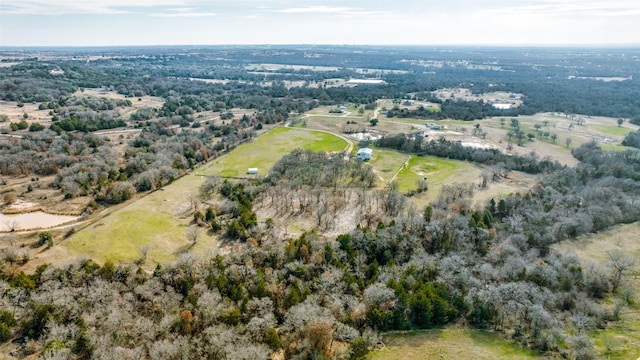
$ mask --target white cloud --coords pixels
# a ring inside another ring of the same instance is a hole
[[[90,14],[118,14],[130,12],[130,9],[137,8],[176,6],[184,6],[193,0],[138,0],[134,1],[128,0],[58,0],[54,1],[48,0],[3,0],[1,5],[2,9],[2,13],[9,14],[40,15]]]
[[[635,16],[640,15],[640,2],[636,1],[610,1],[588,0],[566,0],[562,1],[554,0],[537,0],[532,3],[525,2],[520,5],[513,5],[505,7],[498,7],[480,10],[481,13],[491,15],[526,16],[580,17],[587,16],[602,17],[625,16]]]
[[[344,15],[350,15],[354,16],[363,15],[376,15],[380,12],[373,11],[369,11],[347,7],[316,6],[308,6],[306,7],[295,7],[278,10],[275,10],[275,12],[292,14],[321,14]]]
[[[217,14],[212,12],[201,12],[196,9],[192,8],[172,8],[167,10],[167,12],[157,13],[152,13],[148,15],[158,17],[208,17],[217,16]]]

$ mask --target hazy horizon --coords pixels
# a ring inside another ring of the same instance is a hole
[[[392,4],[378,0],[323,1],[261,0],[142,0],[132,3],[125,0],[102,1],[98,0],[60,0],[53,2],[46,0],[4,0],[0,6],[0,46],[22,47],[155,46],[276,45],[396,45],[421,46],[527,46],[624,47],[640,44],[640,33],[636,30],[640,19],[640,2],[629,0],[606,1],[592,0],[524,0],[520,1],[504,0],[401,1]]]
[[[474,48],[517,49],[521,48],[544,49],[564,48],[565,49],[633,49],[640,48],[640,41],[639,43],[617,44],[505,44],[358,44],[304,43],[280,43],[238,44],[234,43],[222,44],[150,44],[137,44],[89,45],[0,45],[0,49],[94,49],[165,48],[205,48],[228,47],[308,47],[370,47],[374,48],[379,47],[387,47],[391,48],[395,47],[432,48],[438,49],[449,48],[455,49]]]

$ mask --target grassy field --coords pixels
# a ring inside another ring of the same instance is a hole
[[[601,144],[600,146],[603,150],[610,151],[619,151],[630,150],[634,149],[633,147],[623,146],[624,145],[610,144]]]
[[[373,155],[369,163],[373,168],[381,181],[381,185],[385,185],[389,183],[395,175],[412,156],[408,154],[404,154],[397,151],[377,148],[373,148]]]
[[[244,144],[235,149],[230,153],[215,160],[205,168],[198,170],[198,173],[207,174],[214,174],[228,176],[244,176],[249,168],[258,168],[260,174],[265,175],[272,166],[284,155],[296,148],[302,148],[314,151],[341,151],[348,145],[345,141],[333,135],[327,133],[304,130],[283,128],[277,128],[259,137],[256,141]]]
[[[620,295],[612,295],[603,302],[607,304],[613,304],[616,300],[625,303],[621,311],[621,321],[610,323],[606,329],[595,331],[592,335],[599,356],[609,359],[640,359],[640,276],[640,241],[640,221],[636,223],[618,226],[610,230],[582,237],[575,241],[567,241],[554,245],[554,249],[562,253],[573,253],[579,256],[583,263],[592,262],[606,268],[609,261],[607,252],[617,249],[623,250],[630,258],[635,259],[634,273],[627,279],[621,288],[630,288],[634,293],[634,304],[627,304]]]
[[[483,331],[451,328],[446,328],[419,332],[412,332],[405,334],[394,334],[383,337],[383,341],[386,345],[384,349],[374,351],[366,358],[370,360],[425,360],[432,359],[436,360],[445,359],[485,359],[489,360],[500,359],[535,359],[542,358],[525,349],[522,349],[492,333]]]
[[[430,185],[431,192],[438,192],[442,185],[447,182],[469,182],[475,180],[480,174],[480,169],[470,163],[466,162],[441,158],[433,156],[428,156],[418,157],[414,156],[408,161],[408,165],[403,168],[398,174],[397,179],[400,191],[407,191],[416,188],[416,182],[420,179],[427,177]]]
[[[389,183],[394,176],[398,184],[398,189],[403,193],[417,188],[416,182],[426,176],[428,178],[429,188],[427,192],[413,196],[412,201],[420,206],[426,205],[437,198],[444,184],[471,182],[479,180],[483,170],[481,166],[466,162],[441,158],[433,156],[418,157],[392,150],[373,148],[374,152],[373,157],[369,163],[374,169],[380,180],[379,185],[383,186]],[[496,183],[489,183],[488,188],[474,193],[473,201],[483,203],[492,197],[496,197],[515,192],[525,192],[530,189],[537,180],[535,176],[514,171],[510,173],[508,179],[502,179]]]
[[[110,260],[117,262],[128,262],[140,258],[140,249],[144,246],[150,246],[148,266],[175,260],[179,255],[187,250],[191,252],[203,252],[217,245],[217,240],[203,231],[197,244],[193,248],[186,238],[186,231],[191,219],[188,209],[188,194],[195,195],[204,180],[202,177],[189,174],[160,190],[154,192],[114,212],[75,234],[60,244],[62,249],[66,249],[71,257],[85,255],[99,262]]]
[[[624,136],[635,130],[628,127],[622,127],[624,126],[619,127],[616,125],[588,125],[589,129],[593,130],[605,135],[616,136]]]
[[[149,246],[147,266],[152,267],[157,263],[173,261],[185,252],[204,253],[216,247],[218,243],[217,239],[202,229],[198,242],[194,247],[186,240],[186,231],[192,218],[189,209],[188,195],[197,195],[198,190],[204,179],[200,174],[245,175],[247,167],[259,167],[262,174],[266,174],[272,165],[283,155],[298,147],[314,150],[335,151],[342,150],[346,145],[345,141],[326,133],[281,128],[277,128],[252,142],[242,145],[233,151],[167,186],[125,206],[72,236],[45,256],[63,258],[85,255],[99,262],[110,260],[117,262],[126,262],[139,259],[141,247]]]

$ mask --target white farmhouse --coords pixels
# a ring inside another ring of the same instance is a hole
[[[362,148],[357,151],[357,159],[360,160],[367,161],[371,159],[372,155],[372,149],[368,148]]]

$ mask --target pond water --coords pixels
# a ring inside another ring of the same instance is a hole
[[[79,216],[58,215],[50,214],[40,211],[13,215],[8,215],[0,214],[0,231],[8,231],[12,228],[18,230],[26,230],[42,228],[46,228],[63,224],[69,222],[77,220]]]

